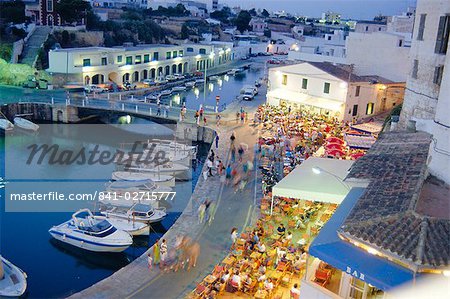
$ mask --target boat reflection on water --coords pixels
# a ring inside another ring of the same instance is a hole
[[[116,271],[122,268],[130,263],[133,259],[128,257],[126,252],[113,253],[97,252],[88,252],[84,250],[81,250],[78,248],[65,243],[60,242],[57,240],[52,238],[49,241],[52,246],[59,251],[63,253],[71,256],[75,258],[78,264],[81,264],[86,267],[90,269],[106,269]]]

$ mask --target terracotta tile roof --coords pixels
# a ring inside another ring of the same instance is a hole
[[[423,133],[417,133],[395,132],[382,134],[378,140],[366,155],[353,164],[346,181],[361,181],[369,183],[366,190],[345,220],[339,231],[341,235],[351,240],[363,243],[383,253],[391,258],[407,265],[414,270],[420,270],[426,268],[443,268],[449,266],[450,254],[450,220],[422,215],[416,211],[419,195],[427,174],[427,160],[429,147],[431,139],[429,134]]]

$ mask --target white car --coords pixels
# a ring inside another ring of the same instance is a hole
[[[169,81],[173,81],[177,80],[177,77],[174,75],[168,75],[164,78]]]
[[[97,93],[101,93],[105,91],[106,91],[106,89],[96,85],[90,84],[92,85],[88,85],[84,86],[84,90],[89,93],[93,93],[91,92]]]
[[[176,79],[177,80],[181,80],[185,79],[185,76],[181,74],[175,74],[173,75]]]
[[[241,89],[240,93],[243,94],[247,92],[252,92],[254,96],[255,95],[259,94],[258,93],[258,88],[255,86],[247,85],[245,86]]]
[[[158,77],[155,79],[155,83],[158,85],[163,85],[168,83],[168,81],[163,77]]]
[[[254,94],[252,90],[248,90],[238,96],[237,99],[240,100],[249,101],[253,100],[255,95]]]
[[[146,85],[150,86],[155,85],[155,81],[152,79],[145,79],[141,82],[145,85]]]

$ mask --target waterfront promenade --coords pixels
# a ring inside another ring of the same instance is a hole
[[[255,167],[250,180],[243,191],[235,193],[231,186],[226,186],[220,182],[218,177],[211,177],[206,180],[200,178],[186,209],[177,221],[164,236],[167,241],[169,250],[174,247],[176,237],[180,235],[186,235],[198,241],[201,247],[201,252],[196,267],[189,271],[183,270],[176,272],[162,272],[156,266],[149,272],[146,253],[124,268],[89,288],[73,295],[72,298],[175,298],[182,297],[193,289],[198,282],[225,256],[231,244],[230,233],[232,227],[237,227],[241,231],[255,220],[259,212],[257,199],[261,198],[259,181],[257,177],[257,163]],[[212,147],[218,157],[225,161],[229,160],[230,136],[233,130],[237,135],[236,144],[244,143],[249,146],[249,150],[245,153],[244,160],[253,159],[253,145],[256,141],[257,135],[248,124],[237,123],[235,119],[236,112],[242,107],[249,113],[250,120],[258,105],[264,103],[265,86],[253,102],[233,102],[222,115],[222,124],[218,127],[211,121],[211,127],[219,134],[220,140],[218,150],[213,143]],[[214,219],[210,225],[198,223],[197,211],[199,204],[207,199],[213,200],[216,208]],[[151,247],[148,252],[153,252]]]

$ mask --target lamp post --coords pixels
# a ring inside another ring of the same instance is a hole
[[[343,179],[336,175],[318,166],[314,166],[313,168],[312,166],[312,172],[317,175],[319,175],[323,173],[325,173],[332,176],[342,185],[348,190],[352,189],[351,188],[350,186],[343,181]]]
[[[216,53],[212,52],[209,55],[207,61],[206,59],[204,74],[204,90],[203,101],[203,105],[201,106],[204,106],[206,102],[206,94],[207,80],[207,76],[208,62],[211,58],[211,60],[214,58],[215,54]]]

